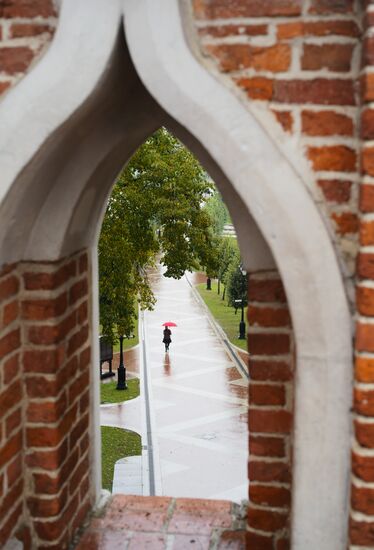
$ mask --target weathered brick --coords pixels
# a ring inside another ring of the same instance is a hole
[[[19,311],[19,307],[18,300],[15,300],[5,305],[3,311],[3,317],[2,321],[3,327],[6,327],[18,318]]]
[[[303,70],[320,70],[325,68],[335,72],[346,72],[350,70],[354,46],[351,44],[325,44],[321,45],[309,44],[305,44],[303,48],[303,52],[301,60],[301,66]]]
[[[28,272],[24,273],[24,282],[26,290],[52,290],[56,289],[71,278],[76,275],[77,265],[75,260],[72,260],[66,264],[65,264],[53,272]]]
[[[61,492],[61,494],[52,498],[29,497],[27,500],[27,506],[31,516],[35,518],[52,517],[60,515],[67,502],[68,498],[68,490],[66,489]]]
[[[29,451],[26,456],[26,463],[29,467],[34,468],[40,468],[46,470],[52,471],[58,469],[62,465],[66,458],[68,453],[68,447],[67,440],[64,440],[58,448],[51,450],[45,451],[41,450],[37,450]]]
[[[286,507],[290,505],[291,499],[291,495],[290,490],[283,487],[272,486],[264,485],[258,485],[252,482],[249,487],[249,497],[250,501],[254,503],[262,506],[281,507]]]
[[[360,89],[361,93],[361,97],[364,102],[367,102],[374,101],[374,73],[365,73],[361,78],[360,83],[361,81],[361,85]]]
[[[330,79],[318,78],[311,80],[276,80],[273,84],[273,100],[282,103],[329,105],[355,105],[356,100],[352,81],[345,79]]]
[[[248,335],[248,346],[249,352],[253,355],[280,355],[290,353],[290,338],[288,334],[278,333],[271,334],[267,333],[254,333],[250,332]]]
[[[208,36],[216,38],[220,38],[230,36],[257,36],[266,35],[268,30],[268,25],[264,24],[255,24],[251,25],[239,24],[228,24],[226,25],[209,25],[198,29],[199,35],[202,36]]]
[[[334,202],[340,204],[347,202],[350,200],[351,195],[352,181],[342,180],[333,179],[331,180],[318,180],[317,183],[321,189],[326,200],[330,202]]]
[[[19,288],[19,282],[17,277],[13,275],[12,275],[0,281],[0,300],[8,299],[9,298],[13,296],[18,292]]]
[[[75,401],[78,396],[82,395],[84,391],[88,388],[89,384],[89,380],[90,378],[88,369],[72,382],[69,388],[69,404],[71,404]]]
[[[22,390],[21,383],[19,379],[17,379],[7,388],[0,393],[0,408],[1,414],[12,408],[18,403],[22,400]]]
[[[328,14],[341,13],[343,14],[352,13],[353,9],[353,0],[312,0],[311,5],[310,3],[309,13],[314,14]]]
[[[275,279],[261,280],[257,280],[250,277],[248,285],[248,298],[250,302],[273,302],[286,303],[286,297],[283,285],[281,280]]]
[[[25,18],[46,17],[50,17],[56,15],[56,10],[52,0],[7,0],[0,5],[0,18],[13,18],[20,17]]]
[[[251,68],[259,71],[282,72],[287,71],[290,65],[291,59],[291,52],[290,47],[286,44],[277,44],[273,46],[265,47],[260,47],[243,44],[222,44],[218,45],[206,45],[205,50],[218,60],[220,68],[223,72],[228,72]]]
[[[226,0],[194,0],[193,3],[195,16],[199,19],[231,18],[236,17],[292,16],[301,15],[301,0],[278,0],[275,2],[272,0],[236,0],[229,2]]]
[[[66,311],[68,303],[67,298],[67,293],[65,291],[56,298],[52,299],[44,299],[24,300],[22,303],[22,315],[25,320],[45,320],[60,316]]]
[[[277,120],[281,125],[284,131],[289,132],[291,132],[293,127],[293,116],[291,112],[287,111],[280,111],[275,110],[271,111],[273,112]]]
[[[356,351],[365,351],[374,352],[374,325],[370,324],[366,324],[361,322],[356,323]]]
[[[257,100],[271,100],[273,95],[273,81],[270,79],[262,77],[254,77],[248,78],[244,77],[235,79],[235,81],[238,85],[241,88],[245,91],[250,99]]]
[[[358,382],[369,383],[374,383],[374,359],[358,356],[355,360],[355,377]]]
[[[253,383],[249,385],[249,401],[251,405],[255,405],[259,406],[263,405],[270,406],[277,406],[275,405],[284,406],[286,399],[285,394],[285,390],[284,386],[282,386],[271,384],[257,384]]]
[[[287,308],[282,308],[262,307],[249,305],[247,312],[249,324],[252,326],[271,327],[281,327],[290,326],[291,321],[289,313]]]
[[[355,388],[354,393],[354,404],[355,410],[358,414],[366,416],[374,416],[374,390],[365,390],[367,391],[361,389]]]
[[[374,185],[361,184],[360,189],[360,210],[365,213],[374,212]]]
[[[248,415],[248,426],[250,431],[256,433],[281,433],[286,434],[290,433],[292,424],[292,415],[289,411],[281,410],[274,411],[272,410],[261,410],[250,408]]]
[[[362,54],[363,62],[364,66],[370,66],[374,65],[374,40],[373,36],[368,36],[364,41],[363,45]]]
[[[355,433],[356,438],[359,444],[364,447],[370,448],[374,448],[374,424],[360,422],[357,419],[354,423]]]
[[[20,329],[18,328],[8,333],[0,339],[0,357],[4,357],[8,354],[14,351],[20,347]]]
[[[70,288],[69,295],[69,304],[71,305],[83,297],[87,295],[88,290],[88,286],[87,279],[85,278],[78,281]]]
[[[64,531],[67,527],[71,521],[75,513],[78,509],[79,501],[78,496],[75,496],[70,502],[62,514],[59,515],[56,520],[50,521],[35,521],[34,526],[37,533],[41,540],[49,541],[59,540]]]
[[[260,456],[265,457],[285,457],[285,442],[284,437],[272,437],[253,435],[250,434],[249,441],[249,451],[250,455]]]
[[[361,160],[362,172],[371,176],[374,176],[374,148],[372,147],[365,147],[362,151]]]
[[[251,531],[247,533],[247,544],[246,548],[252,548],[258,550],[274,550],[273,541],[273,536],[265,536],[261,534]]]
[[[87,343],[88,335],[89,334],[88,325],[85,325],[77,332],[73,334],[69,340],[67,352],[68,356],[71,356],[74,352],[85,344]]]
[[[53,27],[47,24],[25,23],[16,23],[11,25],[9,32],[11,38],[21,38],[32,37],[47,33],[50,35],[53,34],[54,30]]]
[[[369,287],[358,286],[356,289],[356,300],[357,308],[360,314],[364,315],[373,316],[374,314],[374,289]]]
[[[31,423],[54,423],[59,421],[63,415],[67,407],[67,399],[66,392],[62,392],[59,398],[55,400],[51,401],[36,402],[30,401],[28,404],[26,413],[28,422]]]
[[[374,482],[374,457],[372,456],[359,455],[358,453],[354,452],[352,454],[352,468],[354,475],[364,481],[372,483]]]
[[[361,137],[364,139],[370,140],[374,139],[374,109],[367,109],[362,113],[361,118]]]
[[[372,547],[374,543],[374,524],[370,521],[357,521],[351,518],[350,523],[350,543],[356,545],[366,547]]]
[[[9,75],[14,75],[18,73],[24,73],[29,66],[34,56],[33,52],[30,48],[22,46],[16,47],[0,47],[0,71]]]
[[[8,384],[18,376],[20,369],[19,353],[12,355],[9,359],[4,362],[3,367],[3,378],[4,384]]]
[[[313,169],[316,171],[330,171],[353,172],[356,170],[357,156],[355,151],[348,146],[340,145],[334,145],[336,146],[308,147],[308,157],[312,163]]]
[[[360,34],[360,30],[355,21],[347,20],[326,21],[320,20],[311,22],[305,21],[301,21],[277,24],[277,36],[280,40],[297,38],[303,36],[331,36],[335,35],[339,36],[358,37]]]
[[[0,468],[10,461],[11,459],[21,451],[22,447],[22,435],[21,431],[19,431],[4,443],[4,444],[0,449]]]
[[[23,466],[22,453],[20,452],[8,466],[6,470],[7,482],[7,486],[10,487],[18,481],[23,475]]]
[[[262,531],[273,532],[283,528],[287,525],[288,514],[268,510],[260,509],[256,509],[249,506],[248,513],[248,522],[251,527]]]
[[[312,111],[308,110],[302,112],[302,132],[310,136],[326,136],[339,135],[352,136],[354,128],[352,118],[349,117],[343,114],[332,111]]]
[[[343,212],[337,213],[335,212],[331,214],[331,218],[335,223],[337,233],[341,235],[352,234],[356,234],[358,230],[358,218],[356,214],[351,212]]]
[[[8,439],[9,438],[14,430],[15,430],[21,427],[21,408],[18,408],[7,416],[5,420],[5,429],[6,427],[5,434]]]
[[[352,508],[356,511],[362,512],[367,515],[374,515],[374,489],[363,487],[358,487],[352,484],[351,493],[351,502]]]
[[[285,362],[279,361],[269,361],[265,360],[263,361],[250,359],[249,364],[249,368],[250,378],[257,381],[270,381],[281,382],[290,381],[293,376],[292,371],[289,364]]]
[[[358,255],[357,262],[357,273],[359,277],[363,278],[374,279],[374,254],[360,252]]]

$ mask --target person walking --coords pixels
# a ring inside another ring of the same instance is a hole
[[[163,342],[165,345],[165,353],[169,351],[169,347],[171,342],[171,330],[166,326],[163,332]]]

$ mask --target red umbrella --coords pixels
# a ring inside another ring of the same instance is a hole
[[[176,327],[177,325],[173,322],[166,322],[161,326],[172,327]]]

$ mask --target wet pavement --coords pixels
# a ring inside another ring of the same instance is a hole
[[[156,494],[177,497],[226,499],[238,502],[247,498],[247,473],[248,441],[247,426],[248,380],[236,366],[210,322],[205,310],[195,297],[187,278],[176,280],[163,277],[159,270],[150,275],[157,302],[154,311],[144,313],[144,323],[147,365],[149,378],[153,421],[152,433],[156,457]],[[174,321],[178,326],[172,329],[172,342],[169,353],[165,353],[162,337],[162,324],[166,321]]]

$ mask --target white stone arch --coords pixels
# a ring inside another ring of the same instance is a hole
[[[0,105],[0,264],[21,260],[55,260],[83,247],[94,246],[104,204],[114,178],[120,167],[148,134],[165,123],[197,153],[213,176],[217,176],[239,232],[240,244],[247,263],[266,268],[277,263],[286,290],[296,338],[297,360],[293,477],[292,548],[300,550],[339,550],[347,545],[351,379],[351,320],[338,263],[326,228],[309,192],[297,154],[287,140],[282,143],[271,135],[254,108],[249,111],[238,99],[199,64],[187,46],[180,10],[176,0],[64,0],[56,36],[45,57]],[[122,31],[123,13],[126,39],[131,55],[130,60]],[[93,416],[98,408],[93,401]]]

